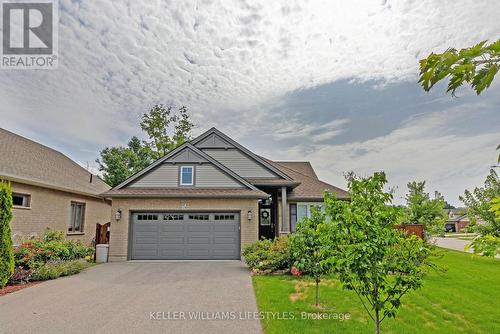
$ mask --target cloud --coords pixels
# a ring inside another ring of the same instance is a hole
[[[484,39],[500,38],[500,7],[496,1],[409,1],[279,1],[252,0],[232,1],[187,1],[135,0],[115,2],[91,0],[85,1],[59,0],[59,69],[52,71],[2,71],[0,75],[0,103],[1,126],[30,137],[62,151],[78,161],[92,161],[103,146],[122,144],[132,135],[139,133],[138,117],[156,103],[187,105],[194,114],[199,132],[211,126],[218,126],[238,140],[253,136],[253,143],[264,150],[271,146],[267,140],[277,145],[272,157],[299,146],[305,137],[308,145],[300,150],[320,162],[319,152],[342,153],[351,160],[338,157],[338,168],[353,169],[340,161],[365,162],[368,166],[390,161],[391,157],[359,130],[356,136],[347,136],[359,121],[349,114],[333,117],[340,102],[315,114],[317,105],[313,99],[304,114],[314,114],[316,118],[299,116],[293,109],[279,110],[291,92],[299,92],[347,79],[355,85],[374,81],[382,91],[386,83],[416,82],[418,59],[433,51],[442,51],[449,46],[464,47]],[[380,107],[373,113],[380,113],[379,119],[370,118],[374,128],[392,131],[387,140],[397,135],[400,119],[393,123]],[[471,137],[459,138],[448,137],[475,149],[478,145]],[[372,161],[354,154],[365,150],[368,144]],[[413,172],[415,167],[399,157],[397,163]],[[416,135],[401,139],[419,146]],[[387,97],[377,105],[397,102],[397,98]],[[386,155],[382,161],[370,152],[378,150]],[[366,130],[373,137],[386,138],[380,132]],[[342,137],[346,145],[327,146]],[[404,128],[407,136],[416,126],[406,124]],[[403,143],[396,141],[391,144],[404,152]],[[483,137],[481,146],[489,142],[489,137]],[[365,97],[353,90],[359,100]],[[410,110],[410,104],[400,108]]]
[[[374,138],[369,140],[338,145],[320,145],[312,152],[305,151],[299,146],[291,148],[282,154],[301,160],[310,160],[321,177],[339,185],[346,185],[342,178],[343,172],[352,171],[361,176],[367,176],[376,171],[382,170],[386,172],[391,186],[398,186],[395,199],[397,203],[402,203],[406,189],[405,185],[410,181],[427,180],[427,190],[431,193],[436,190],[441,192],[449,202],[460,205],[458,197],[466,188],[470,189],[481,184],[499,153],[494,150],[498,144],[498,129],[474,134],[466,134],[460,130],[460,124],[470,121],[472,111],[478,117],[488,117],[488,114],[473,106],[466,108],[454,108],[415,117],[387,135]]]

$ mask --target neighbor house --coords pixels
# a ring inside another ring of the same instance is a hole
[[[470,222],[466,212],[466,209],[462,208],[458,208],[460,209],[449,209],[448,212],[448,218],[445,223],[445,231],[448,232],[461,232],[461,230],[469,226]]]
[[[36,237],[42,235],[47,228],[65,231],[67,238],[81,240],[87,243],[91,242],[95,234],[95,224],[109,222],[111,203],[99,195],[111,188],[99,178],[90,173],[60,152],[0,128],[0,179],[11,181],[13,195],[13,219],[11,223],[13,240],[16,245],[24,239]]]
[[[261,238],[272,238],[293,232],[301,218],[309,216],[313,207],[322,205],[324,191],[334,192],[339,198],[347,198],[348,194],[344,190],[319,180],[310,162],[291,162],[273,161],[255,154],[216,129],[212,128],[198,137],[182,145],[114,188],[104,193],[104,197],[112,199],[112,210],[110,232],[110,261],[120,261],[131,259],[239,259],[241,247]]]

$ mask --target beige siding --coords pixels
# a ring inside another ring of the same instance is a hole
[[[128,186],[131,187],[178,187],[178,182],[179,166],[170,164],[162,164],[137,180]]]
[[[211,156],[225,166],[233,171],[239,175],[243,177],[276,177],[276,175],[272,172],[240,151],[236,149],[219,150],[213,149],[203,149],[203,151]]]
[[[80,234],[67,235],[68,238],[81,240],[86,243],[90,243],[95,235],[95,224],[98,223],[102,224],[110,221],[111,205],[102,199],[73,194],[55,190],[13,182],[12,187],[13,192],[27,194],[31,196],[30,208],[13,207],[13,219],[11,223],[13,239],[15,243],[19,243],[23,239],[32,236],[41,236],[47,228],[58,230],[67,231],[71,211],[70,207],[72,201],[80,202],[85,204],[84,233]]]
[[[214,166],[208,164],[204,164],[195,166],[195,186],[198,187],[208,187],[206,188],[215,187],[213,188],[222,187],[239,188],[243,187],[240,183],[236,182],[233,178],[224,173]]]
[[[144,210],[159,211],[195,211],[199,210],[206,211],[241,211],[241,233],[240,238],[242,247],[258,239],[258,201],[254,199],[187,199],[131,198],[114,198],[111,216],[110,241],[110,261],[124,261],[127,259],[129,246],[129,229],[130,213],[134,211]],[[122,212],[122,217],[120,221],[114,220],[114,214],[119,208]],[[247,212],[252,211],[253,219],[249,222]]]

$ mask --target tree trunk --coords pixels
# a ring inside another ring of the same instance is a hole
[[[377,308],[375,311],[376,333],[377,334],[381,333],[380,332],[380,318],[379,311]]]
[[[319,279],[316,279],[316,297],[315,299],[316,303],[316,307],[320,306],[319,305]]]

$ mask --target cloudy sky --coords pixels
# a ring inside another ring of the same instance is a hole
[[[0,126],[60,150],[75,160],[93,166],[99,150],[105,146],[125,144],[129,137],[140,134],[138,117],[156,103],[187,105],[197,124],[195,135],[214,125],[255,152],[273,159],[310,160],[323,180],[344,187],[343,172],[352,170],[362,176],[381,169],[387,172],[391,185],[398,187],[399,202],[409,180],[427,180],[429,193],[439,189],[450,203],[459,204],[458,197],[464,189],[479,185],[496,159],[495,147],[500,143],[500,80],[478,98],[468,89],[459,90],[457,99],[445,94],[443,85],[437,86],[432,93],[425,93],[418,85],[418,61],[432,51],[441,52],[450,46],[465,47],[486,39],[500,39],[500,4],[497,0],[481,1],[393,1],[389,0],[367,1],[163,1],[139,0],[127,1],[59,0],[59,68],[55,70],[0,71]]]

